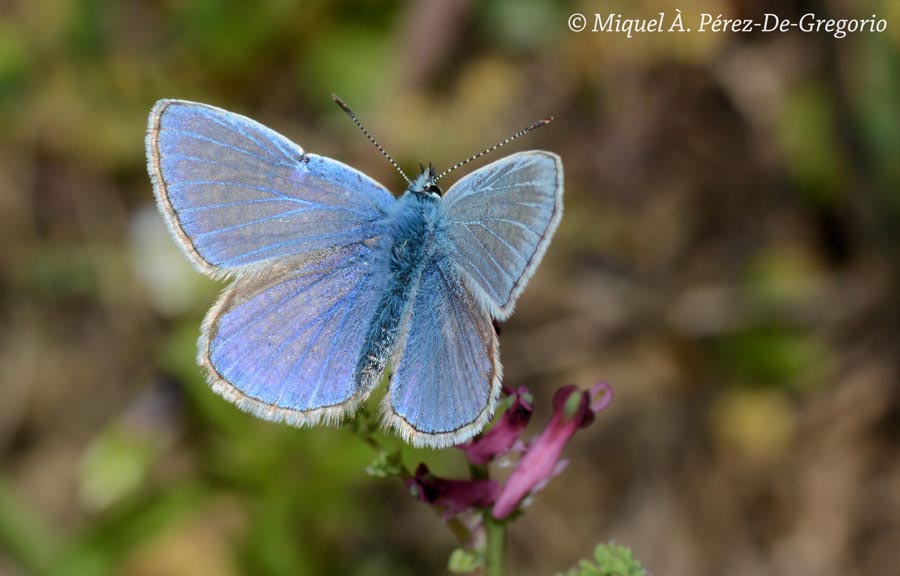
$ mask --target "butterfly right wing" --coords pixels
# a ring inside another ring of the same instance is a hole
[[[505,319],[536,268],[560,220],[562,212],[563,173],[560,158],[553,153],[534,151],[510,155],[471,173],[452,186],[440,203],[433,258],[425,264],[405,326],[384,408],[386,423],[413,445],[439,448],[463,442],[480,431],[492,415],[499,392],[502,371],[498,356],[498,341],[490,317]]]
[[[440,203],[441,243],[446,246],[456,266],[466,273],[469,285],[495,318],[503,321],[512,313],[515,302],[538,265],[562,217],[563,173],[561,160],[556,154],[540,151],[528,151],[510,155],[470,173],[453,185]]]
[[[335,423],[365,399],[378,380],[361,378],[356,373],[357,362],[363,352],[366,328],[371,323],[388,278],[380,246],[359,243],[310,259],[278,261],[264,276],[241,275],[206,315],[199,344],[198,363],[206,369],[210,385],[216,392],[242,409],[262,418],[297,425]]]
[[[264,268],[274,260],[339,247],[374,238],[384,233],[384,216],[395,200],[388,191],[369,177],[337,161],[305,152],[290,140],[251,119],[207,105],[177,100],[160,100],[150,113],[146,143],[148,165],[158,206],[180,248],[199,271],[215,277]]]

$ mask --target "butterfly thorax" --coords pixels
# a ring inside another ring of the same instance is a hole
[[[400,329],[409,314],[408,308],[416,291],[424,266],[433,253],[434,235],[434,224],[440,197],[427,193],[420,193],[411,189],[401,197],[388,217],[389,232],[383,240],[390,256],[387,265],[389,272],[389,280],[380,301],[364,342],[363,351],[356,368],[357,384],[363,387],[374,387],[378,382],[396,342]]]
[[[409,276],[417,271],[422,262],[432,234],[438,199],[430,195],[409,191],[401,197],[390,219],[390,234],[391,274],[399,281],[410,281]]]

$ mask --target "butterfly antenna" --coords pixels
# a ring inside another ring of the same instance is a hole
[[[452,166],[437,176],[435,180],[438,180],[456,169],[493,151],[518,138],[532,131],[553,121],[554,117],[547,117],[535,122],[516,133],[479,153],[472,156]]]
[[[410,187],[412,186],[412,182],[393,159],[369,133],[349,107],[336,95],[331,96],[336,103],[353,121],[369,140],[385,157],[400,174]]]

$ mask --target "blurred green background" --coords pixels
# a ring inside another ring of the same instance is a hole
[[[557,121],[503,150],[544,148],[561,154],[566,170],[566,213],[557,236],[502,336],[505,383],[532,387],[538,400],[533,430],[548,419],[550,394],[559,385],[607,380],[617,388],[616,403],[568,447],[571,463],[510,530],[510,574],[561,572],[608,538],[627,545],[655,575],[883,575],[900,573],[900,333],[900,3],[889,1],[661,0],[546,2],[536,0],[383,2],[189,0],[0,0],[0,516],[0,574],[17,575],[405,575],[442,573],[454,542],[449,532],[395,480],[366,477],[363,471],[375,455],[346,429],[297,430],[254,420],[209,392],[193,360],[200,319],[223,286],[192,272],[166,234],[146,173],[143,141],[148,111],[159,97],[195,99],[249,115],[314,151],[356,166],[399,193],[402,181],[329,98],[339,93],[407,171],[422,161],[445,167],[546,115]],[[651,34],[634,37],[570,32],[565,22],[573,11],[649,15],[679,8],[691,19],[705,11],[739,17],[818,15],[886,18],[888,31],[836,39],[826,34]],[[409,464],[424,459],[440,475],[464,473],[458,453],[407,451]]]

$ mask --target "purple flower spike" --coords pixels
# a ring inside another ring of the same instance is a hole
[[[563,448],[578,429],[588,426],[593,422],[597,413],[607,407],[612,401],[612,389],[608,384],[599,383],[587,391],[582,391],[573,385],[560,388],[554,396],[553,402],[554,410],[552,418],[545,429],[530,446],[505,484],[492,509],[493,516],[498,519],[502,519],[510,515],[524,498],[539,489],[553,476],[560,471],[558,464]]]
[[[495,458],[508,452],[514,447],[519,437],[527,426],[532,416],[532,396],[526,387],[520,387],[514,390],[504,387],[504,392],[508,397],[509,407],[498,422],[485,434],[471,442],[456,446],[465,453],[468,462],[474,465],[485,465]]]
[[[422,501],[444,509],[445,516],[452,516],[473,508],[490,506],[496,499],[500,491],[500,486],[496,481],[488,479],[458,480],[438,478],[431,474],[427,466],[423,463],[417,467],[414,476],[407,479],[406,483],[413,496]]]

